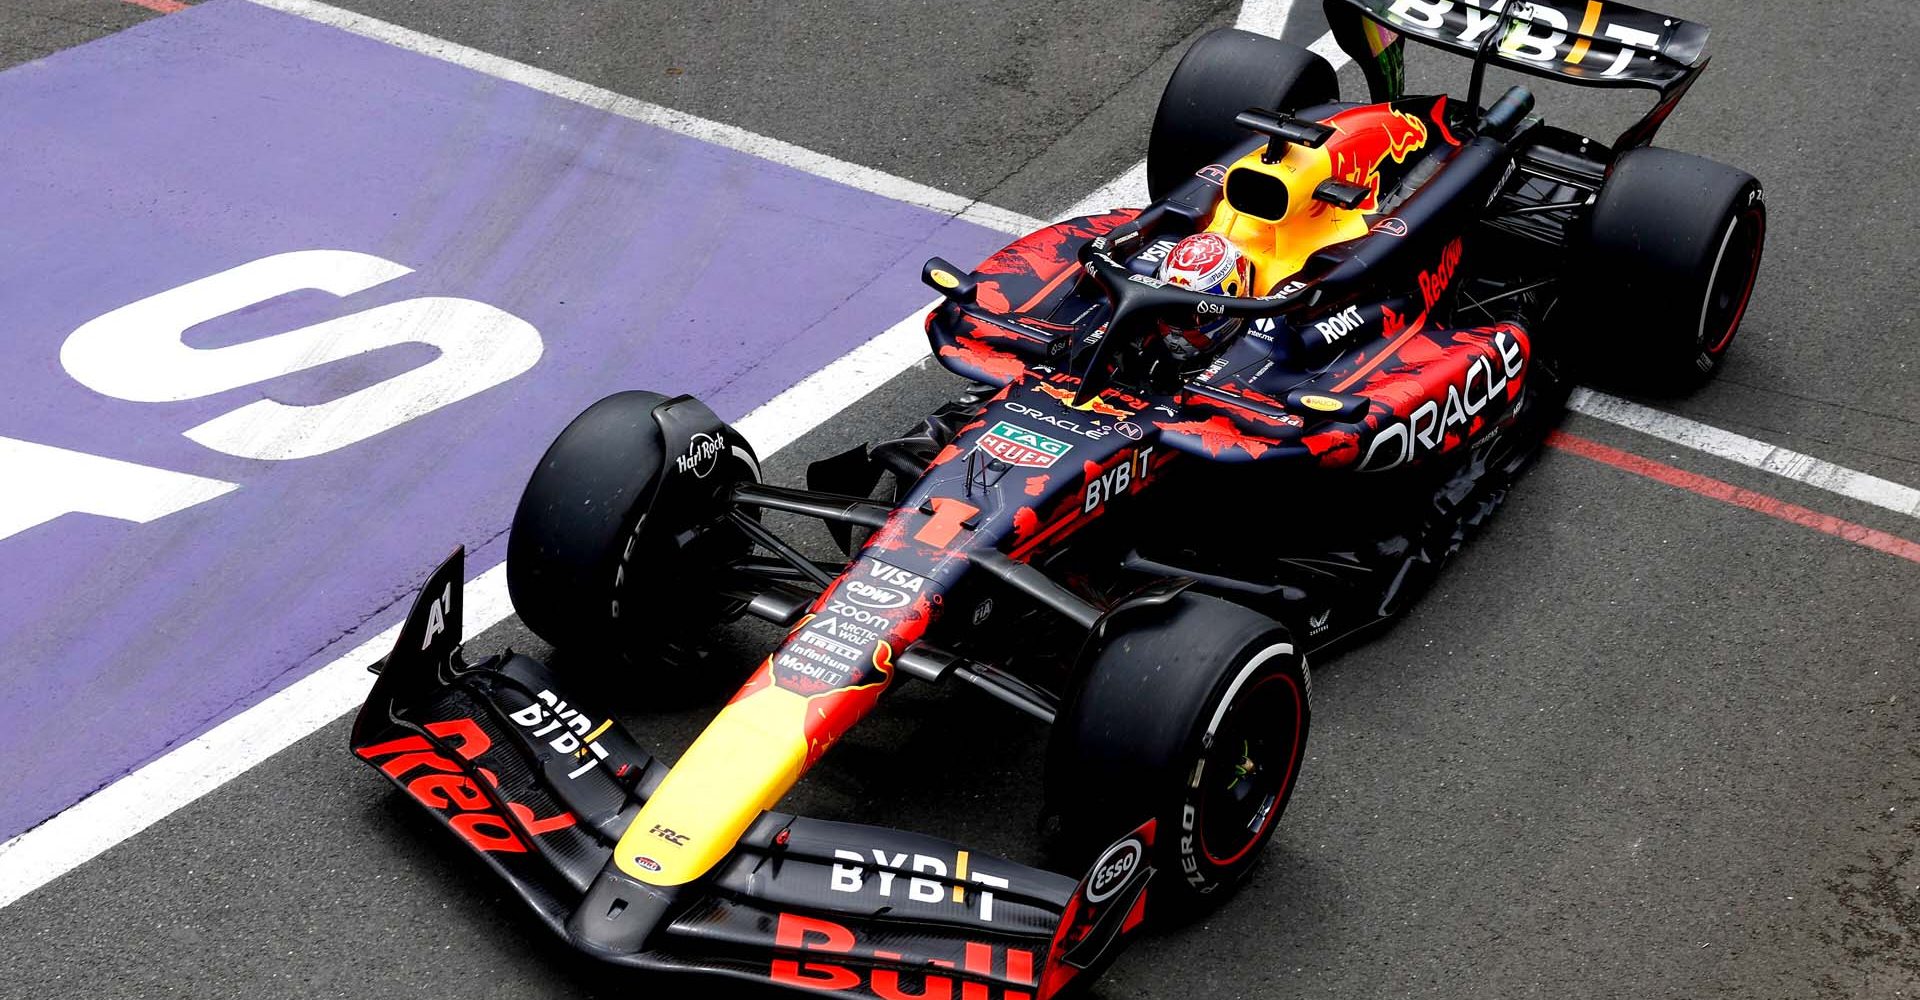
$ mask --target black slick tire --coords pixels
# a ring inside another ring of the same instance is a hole
[[[1057,847],[1069,864],[1085,864],[1095,852],[1150,817],[1157,823],[1152,859],[1157,869],[1150,908],[1155,919],[1185,920],[1215,905],[1249,872],[1276,829],[1298,779],[1310,722],[1310,680],[1304,660],[1284,626],[1252,610],[1217,598],[1185,592],[1161,607],[1145,609],[1124,620],[1095,648],[1055,722],[1045,771],[1049,812],[1059,822]]]
[[[1577,353],[1590,373],[1629,391],[1667,393],[1690,390],[1717,374],[1744,317],[1758,272],[1766,231],[1766,207],[1760,182],[1745,172],[1690,154],[1652,147],[1629,150],[1617,159],[1596,200],[1585,245],[1573,261],[1574,292],[1568,314],[1578,329]]]
[[[750,455],[727,455],[718,460],[727,472],[712,478],[714,500],[703,508],[677,514],[672,525],[648,514],[670,464],[654,410],[668,399],[656,393],[629,390],[609,396],[588,407],[560,433],[534,470],[516,508],[508,544],[507,583],[514,609],[531,630],[557,647],[579,649],[626,658],[689,638],[723,617],[729,603],[712,591],[712,573],[748,547],[743,535],[722,523],[727,507],[717,499],[725,483],[758,476]]]
[[[1149,195],[1158,201],[1196,173],[1254,135],[1234,123],[1235,116],[1250,108],[1290,111],[1339,99],[1336,71],[1325,59],[1301,47],[1263,35],[1225,27],[1208,33],[1194,42],[1178,64],[1165,87],[1152,124],[1147,157]]]

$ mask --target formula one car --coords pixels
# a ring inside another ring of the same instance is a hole
[[[1766,208],[1748,174],[1648,144],[1704,66],[1705,27],[1604,1],[1327,0],[1335,37],[1368,77],[1370,103],[1341,103],[1332,66],[1305,50],[1243,31],[1219,30],[1195,42],[1167,84],[1149,139],[1150,206],[1069,220],[1024,237],[970,271],[934,258],[923,276],[944,297],[927,321],[934,355],[972,385],[908,433],[813,464],[807,490],[762,485],[752,446],[696,399],[626,391],[595,403],[563,431],[532,474],[512,524],[506,576],[525,624],[558,646],[597,651],[607,681],[645,692],[699,667],[686,653],[724,619],[747,614],[785,627],[785,637],[672,767],[649,757],[620,725],[539,662],[511,652],[471,665],[459,656],[461,556],[431,576],[352,731],[352,750],[431,810],[569,944],[604,962],[868,997],[1046,998],[1086,985],[1137,928],[1214,906],[1259,858],[1295,790],[1310,722],[1308,656],[1392,617],[1496,504],[1559,415],[1570,372],[1585,363],[1667,387],[1711,375],[1738,328],[1761,258]],[[1053,726],[1044,767],[1047,830],[1074,878],[974,852],[941,838],[775,812],[785,792],[901,679],[963,682]],[[1482,109],[1480,83],[1489,64],[1582,84],[1656,90],[1654,110],[1610,144],[1542,124],[1521,86]],[[1401,93],[1408,38],[1474,58],[1467,99]],[[766,510],[820,519],[846,556],[820,563],[761,522]]]

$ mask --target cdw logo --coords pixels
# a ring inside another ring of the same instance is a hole
[[[394,302],[258,339],[216,347],[192,347],[184,339],[191,328],[295,292],[315,290],[344,298],[410,274],[412,269],[377,256],[347,250],[302,250],[261,258],[122,306],[75,329],[63,343],[59,361],[72,378],[102,395],[136,402],[167,403],[213,396],[399,345],[421,344],[436,350],[433,359],[331,400],[297,405],[260,397],[180,432],[213,451],[253,459],[283,461],[314,457],[347,447],[509,380],[533,367],[544,350],[539,332],[527,322],[485,302],[431,295]],[[0,501],[0,540],[73,511],[143,523],[232,491],[236,484],[0,436],[0,477],[13,486]]]

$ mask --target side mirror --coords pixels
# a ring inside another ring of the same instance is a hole
[[[969,272],[954,265],[939,256],[928,258],[923,266],[922,281],[948,299],[957,303],[969,303],[974,301],[977,291],[977,284]]]

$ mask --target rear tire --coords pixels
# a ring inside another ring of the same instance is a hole
[[[1054,725],[1046,771],[1049,811],[1058,821],[1061,847],[1071,863],[1084,864],[1100,849],[1152,816],[1158,822],[1152,859],[1160,871],[1152,890],[1156,914],[1183,920],[1217,904],[1251,869],[1276,828],[1296,784],[1310,722],[1310,678],[1303,658],[1284,626],[1254,611],[1212,596],[1183,592],[1166,605],[1136,612],[1096,649]]]
[[[1745,172],[1692,155],[1660,148],[1639,148],[1620,155],[1595,202],[1584,259],[1575,260],[1575,273],[1584,276],[1572,310],[1582,331],[1579,350],[1592,372],[1631,391],[1672,392],[1694,388],[1717,373],[1748,306],[1764,247],[1767,213],[1760,182]]]
[[[1234,123],[1235,116],[1249,108],[1289,111],[1338,100],[1338,81],[1333,67],[1325,59],[1301,47],[1263,35],[1225,27],[1201,36],[1186,52],[1167,83],[1154,118],[1147,155],[1149,195],[1155,202],[1165,197],[1195,173],[1254,136]]]
[[[691,638],[726,616],[732,604],[714,591],[715,572],[750,548],[744,534],[725,523],[727,492],[736,481],[758,481],[758,467],[750,451],[737,445],[717,458],[716,471],[693,483],[703,491],[672,515],[648,516],[671,460],[653,411],[668,399],[654,392],[630,391],[607,396],[584,411],[561,432],[535,468],[516,509],[508,545],[507,580],[513,606],[527,627],[554,645],[631,658],[642,650],[652,653]]]

